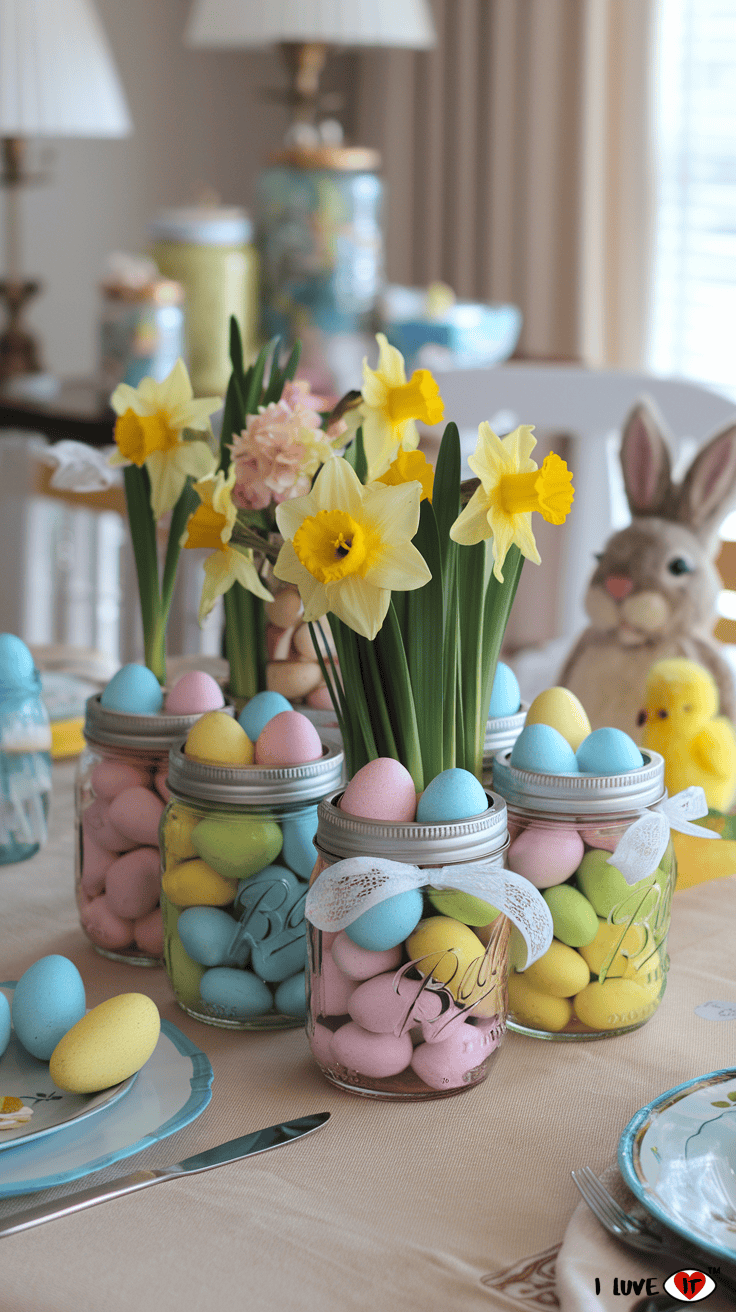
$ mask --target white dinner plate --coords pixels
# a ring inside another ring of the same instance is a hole
[[[175,1025],[164,1019],[156,1048],[125,1094],[110,1103],[97,1114],[60,1125],[55,1131],[8,1147],[0,1155],[0,1198],[34,1192],[72,1181],[134,1154],[181,1129],[201,1114],[211,1100],[213,1073],[209,1060]]]
[[[618,1152],[619,1168],[626,1183],[644,1206],[659,1220],[712,1255],[736,1264],[736,1069],[726,1069],[698,1077],[667,1092],[639,1110],[621,1135]]]

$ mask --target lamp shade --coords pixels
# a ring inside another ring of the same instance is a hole
[[[284,42],[312,42],[343,46],[396,47],[422,49],[435,46],[436,39],[430,12],[425,0],[313,0],[194,0],[185,33],[185,44],[201,47],[238,47],[261,46]]]
[[[90,0],[0,0],[0,135],[11,137],[53,136],[66,137],[123,137],[133,130],[125,97],[103,28]]]

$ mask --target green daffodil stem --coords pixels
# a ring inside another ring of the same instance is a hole
[[[483,632],[481,649],[483,658],[481,705],[487,715],[498,658],[523,567],[524,558],[516,545],[511,545],[503,565],[504,579],[500,584],[492,573],[486,591],[483,618]],[[477,746],[482,767],[483,736]]]
[[[249,699],[266,688],[265,675],[266,658],[265,649],[265,626],[264,603],[236,581],[224,596],[226,656],[230,666],[229,691],[237,699]]]
[[[147,473],[143,467],[130,465],[124,468],[124,483],[131,538],[137,574],[144,640],[144,656],[146,665],[154,673],[161,684],[165,684],[165,624],[161,626],[161,600],[159,588],[156,530],[150,499],[150,485]]]

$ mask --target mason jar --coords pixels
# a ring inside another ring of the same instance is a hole
[[[86,746],[78,761],[75,788],[76,839],[75,846],[75,888],[81,926],[96,950],[103,956],[137,965],[154,966],[163,965],[163,927],[160,905],[159,824],[169,795],[166,785],[169,751],[173,743],[184,737],[200,715],[135,715],[102,707],[98,693],[86,702],[84,733]]]
[[[272,1029],[303,1026],[306,1012],[306,933],[304,909],[309,877],[314,864],[318,801],[337,786],[342,774],[343,752],[325,747],[320,759],[291,767],[234,767],[213,765],[188,758],[179,744],[170,752],[168,785],[172,793],[161,822],[162,896],[165,965],[179,1006],[188,1014],[209,1024],[237,1030]]]
[[[529,708],[527,703],[522,702],[518,711],[507,716],[491,717],[487,720],[485,732],[482,773],[482,784],[489,789],[492,785],[492,767],[495,754],[507,748],[512,748],[520,734],[525,722],[526,714]]]
[[[648,811],[666,798],[663,757],[644,750],[642,767],[615,775],[542,774],[511,767],[509,749],[496,755],[493,765],[494,786],[507,802],[510,840],[508,866],[539,889],[551,912],[555,936],[548,951],[528,968],[510,971],[508,1029],[535,1037],[573,1041],[607,1037],[628,1032],[642,1026],[657,1009],[664,993],[668,966],[667,939],[676,874],[674,847],[666,825],[659,846],[653,850],[641,823]],[[627,879],[616,864],[617,848],[629,872]],[[625,849],[636,854],[634,864],[623,858]]]
[[[529,908],[542,899],[503,869],[507,840],[506,807],[500,796],[488,795],[488,810],[471,819],[443,824],[391,823],[352,816],[340,810],[340,791],[320,803],[315,843],[318,853],[307,903],[309,970],[307,1033],[317,1066],[331,1083],[358,1095],[399,1100],[421,1100],[454,1094],[482,1082],[505,1032],[508,953],[513,918],[529,931]]]

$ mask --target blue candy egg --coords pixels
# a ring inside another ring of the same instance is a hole
[[[126,664],[115,674],[101,694],[100,701],[101,705],[109,709],[131,714],[156,715],[161,712],[164,697],[163,690],[153,672],[146,667],[139,664]]]
[[[317,854],[313,841],[317,828],[317,808],[313,807],[283,819],[282,824],[283,846],[280,854],[287,866],[303,879],[309,879],[316,860]]]
[[[19,1041],[31,1055],[43,1061],[48,1061],[61,1038],[85,1015],[86,1007],[85,989],[80,973],[72,961],[60,955],[52,954],[39,959],[21,975],[14,992],[11,1009],[12,1023]]]
[[[193,906],[184,909],[178,919],[177,928],[182,944],[190,958],[202,965],[209,967],[221,965],[245,965],[249,955],[250,942],[243,944],[242,959],[231,960],[230,955],[234,945],[237,922],[220,908],[207,906]]]
[[[451,768],[440,773],[430,782],[417,803],[416,820],[420,823],[447,823],[477,816],[488,809],[489,803],[482,785],[473,774],[463,768]]]
[[[224,967],[217,967],[205,972],[200,983],[200,993],[202,1000],[220,1009],[222,1014],[228,1019],[242,1020],[265,1014],[273,1009],[273,998],[266,984],[255,975],[248,971]]]
[[[397,946],[415,929],[421,918],[423,906],[421,892],[416,889],[410,889],[385,900],[365,911],[345,928],[345,933],[357,945],[372,951],[384,951]]]
[[[579,766],[571,746],[559,732],[549,725],[533,723],[525,725],[515,743],[508,761],[512,767],[527,771],[549,774],[579,774]]]
[[[281,982],[275,990],[275,1000],[276,1010],[284,1015],[305,1018],[307,1011],[306,984],[306,977],[304,972],[300,972]]]
[[[238,716],[238,720],[251,742],[255,743],[265,725],[277,715],[285,711],[290,711],[294,709],[289,701],[280,693],[273,691],[263,691],[254,695],[245,705]]]
[[[12,633],[1,633],[0,638],[0,685],[5,690],[18,689],[22,691],[37,689],[39,682],[39,677],[31,652],[23,641]]]
[[[498,661],[493,683],[489,708],[489,718],[501,718],[516,714],[520,710],[521,696],[519,683],[512,669],[503,663]]]
[[[11,1011],[9,1002],[5,994],[0,992],[0,1057],[7,1047],[10,1039],[11,1031]]]
[[[594,775],[613,775],[640,769],[644,763],[640,750],[631,738],[622,730],[612,727],[603,727],[593,731],[581,742],[576,754],[579,771]]]

